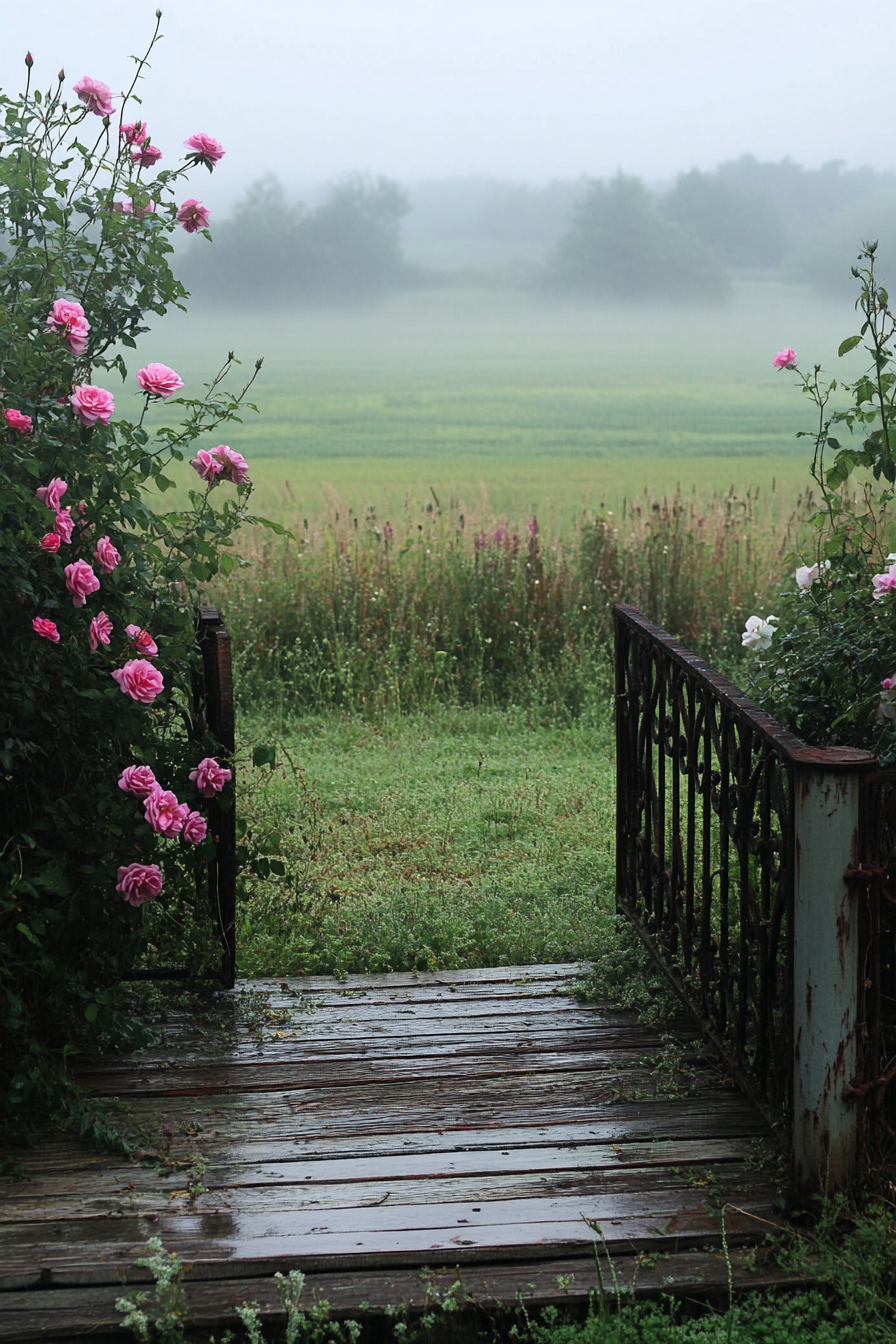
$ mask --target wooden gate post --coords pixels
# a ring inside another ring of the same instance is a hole
[[[792,1171],[794,1188],[803,1194],[847,1189],[855,1178],[857,1159],[856,1102],[845,1099],[844,1092],[856,1076],[858,1059],[860,913],[855,888],[848,885],[844,874],[859,858],[861,784],[865,773],[877,764],[873,754],[847,748],[803,749],[795,753],[794,825],[795,829],[795,876],[793,918],[793,1109]]]

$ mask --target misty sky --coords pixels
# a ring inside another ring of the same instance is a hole
[[[706,168],[744,152],[816,166],[833,158],[886,170],[896,168],[889,93],[896,26],[896,4],[877,0],[792,0],[786,4],[751,0],[456,0],[174,0],[162,5],[164,35],[144,90],[144,115],[167,164],[177,159],[185,136],[200,129],[220,138],[228,152],[213,181],[196,177],[207,204],[224,206],[259,174],[273,169],[290,185],[303,186],[356,170],[387,174],[405,181],[481,173],[528,180],[610,174],[621,168],[658,183],[691,166]],[[156,4],[137,0],[7,0],[3,7],[0,86],[17,91],[22,82],[24,51],[32,49],[40,88],[64,65],[71,83],[87,73],[119,90],[130,77],[129,55],[143,48],[153,26]]]

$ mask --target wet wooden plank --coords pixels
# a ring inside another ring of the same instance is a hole
[[[211,1191],[238,1184],[243,1187],[298,1186],[305,1188],[338,1181],[349,1193],[354,1183],[393,1182],[461,1176],[490,1177],[519,1173],[580,1172],[675,1167],[688,1170],[722,1164],[739,1165],[756,1157],[754,1140],[710,1140],[615,1144],[584,1144],[572,1147],[473,1148],[469,1150],[417,1151],[327,1158],[235,1163],[231,1151],[224,1154],[226,1161],[208,1164],[201,1181]],[[160,1192],[165,1197],[184,1186],[183,1170],[159,1171],[149,1164],[132,1163],[103,1166],[96,1164],[76,1171],[71,1163],[8,1187],[0,1209],[0,1222],[26,1216],[27,1212],[54,1200],[136,1198],[145,1193]]]
[[[652,1198],[615,1196],[605,1198],[495,1201],[480,1207],[459,1204],[331,1211],[315,1216],[299,1213],[287,1221],[253,1214],[173,1214],[155,1219],[94,1220],[60,1225],[51,1242],[40,1224],[0,1229],[0,1287],[6,1289],[146,1281],[148,1272],[134,1264],[144,1251],[147,1228],[190,1265],[193,1278],[236,1278],[294,1268],[313,1270],[433,1263],[438,1257],[465,1264],[478,1259],[540,1258],[579,1253],[601,1241],[610,1249],[671,1251],[721,1243],[720,1218],[698,1199],[659,1194]],[[767,1201],[743,1201],[726,1213],[726,1238],[732,1246],[783,1226],[776,1221]],[[497,1222],[502,1213],[513,1221]]]
[[[306,1309],[315,1302],[327,1301],[332,1319],[358,1318],[383,1314],[386,1308],[404,1305],[410,1317],[432,1308],[460,1280],[453,1294],[460,1305],[492,1310],[522,1302],[531,1310],[547,1305],[568,1306],[583,1304],[599,1287],[594,1259],[585,1257],[531,1262],[439,1268],[423,1278],[418,1270],[356,1271],[349,1273],[311,1273],[306,1276],[301,1305]],[[113,1334],[121,1318],[114,1305],[122,1290],[120,1286],[6,1293],[0,1296],[0,1340],[15,1344],[87,1334]],[[722,1255],[694,1251],[662,1256],[651,1264],[625,1253],[614,1257],[614,1269],[621,1289],[642,1298],[667,1294],[690,1298],[727,1296],[728,1270]],[[261,1319],[270,1326],[284,1323],[284,1312],[272,1278],[193,1282],[188,1275],[185,1286],[191,1322],[198,1327],[237,1326],[234,1308],[246,1301],[258,1302]],[[735,1290],[794,1289],[812,1281],[809,1277],[771,1269],[755,1269],[755,1257],[735,1250],[730,1257]]]
[[[286,1091],[296,1088],[338,1089],[411,1080],[495,1079],[513,1076],[588,1072],[605,1078],[608,1090],[624,1088],[650,1092],[653,1088],[652,1067],[621,1051],[535,1049],[521,1041],[514,1050],[466,1054],[458,1058],[455,1054],[371,1055],[338,1059],[282,1059],[278,1050],[271,1060],[211,1064],[198,1067],[180,1064],[123,1070],[113,1074],[78,1074],[79,1084],[88,1095],[145,1096],[156,1094],[194,1096],[266,1091]],[[705,1065],[695,1075],[695,1086],[712,1086],[716,1075]]]
[[[418,1060],[498,1054],[502,1052],[561,1053],[592,1051],[638,1059],[658,1052],[658,1044],[652,1032],[602,1029],[571,1033],[564,1026],[501,1028],[475,1031],[461,1023],[422,1037],[409,1039],[407,1033],[366,1032],[334,1035],[332,1028],[315,1028],[313,1022],[308,1029],[284,1027],[261,1040],[245,1035],[234,1041],[212,1044],[171,1040],[156,1048],[140,1051],[139,1071],[160,1067],[212,1067],[222,1064],[278,1064],[297,1060],[330,1061],[393,1057]],[[76,1073],[80,1080],[135,1073],[134,1061],[123,1056],[80,1062]],[[689,1052],[685,1046],[681,1058],[688,1063],[702,1058],[697,1050]]]
[[[349,989],[370,988],[380,989],[425,987],[430,985],[471,984],[482,985],[550,979],[560,981],[577,979],[588,970],[588,962],[570,962],[434,971],[400,972],[366,975],[349,975],[343,978],[327,976],[285,977],[262,977],[241,981],[240,988],[271,989],[284,985],[297,992],[342,992]]]
[[[414,1177],[364,1179],[363,1164],[357,1164],[353,1181],[340,1180],[335,1172],[329,1181],[224,1182],[207,1172],[201,1177],[207,1193],[195,1195],[187,1187],[193,1178],[180,1172],[154,1184],[128,1182],[109,1191],[61,1190],[19,1201],[6,1201],[1,1226],[129,1216],[180,1211],[203,1214],[221,1211],[291,1216],[294,1211],[424,1204],[440,1204],[571,1196],[698,1189],[717,1202],[728,1195],[756,1199],[760,1193],[773,1200],[778,1192],[766,1179],[761,1179],[738,1161],[702,1163],[698,1168],[676,1166],[564,1168],[434,1175],[424,1174]]]

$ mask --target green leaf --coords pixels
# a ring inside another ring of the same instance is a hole
[[[253,764],[258,767],[267,766],[274,768],[276,761],[276,747],[271,745],[262,744],[254,747],[252,755]]]
[[[17,930],[33,944],[39,947],[41,942],[39,940],[34,934],[28,926],[23,923],[19,923],[17,926]]]
[[[861,341],[861,335],[854,335],[842,341],[838,348],[838,356],[841,357],[853,350]]]
[[[84,1018],[90,1023],[94,1022],[98,1014],[99,1006],[96,1002],[89,1003],[84,1011]]]

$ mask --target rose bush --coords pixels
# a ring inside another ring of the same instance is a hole
[[[53,1110],[67,1095],[64,1059],[79,1030],[125,1045],[137,1038],[135,1023],[116,1008],[115,984],[141,961],[184,962],[197,972],[217,966],[221,951],[196,877],[215,851],[203,814],[209,796],[190,779],[211,760],[220,771],[213,794],[228,807],[232,772],[217,764],[220,745],[197,728],[195,606],[199,585],[236,566],[230,538],[246,513],[251,486],[240,454],[212,446],[218,470],[190,492],[188,508],[162,508],[170,466],[217,442],[222,425],[240,417],[254,373],[242,390],[225,391],[231,355],[200,398],[178,398],[180,424],[159,423],[154,405],[184,388],[178,374],[160,362],[129,369],[128,354],[156,316],[183,305],[187,294],[170,270],[172,232],[206,230],[208,216],[193,198],[182,202],[182,180],[198,163],[214,169],[224,150],[210,135],[190,136],[181,161],[168,145],[153,153],[144,123],[130,111],[159,29],[122,95],[90,75],[68,89],[63,75],[34,91],[29,57],[23,95],[0,94],[0,516],[3,695],[0,699],[0,1002],[3,1035],[0,1088],[6,1121]],[[113,379],[125,386],[124,406],[141,390],[139,419],[117,410]]]
[[[749,620],[742,641],[751,651],[745,684],[757,701],[812,745],[847,745],[874,750],[886,765],[896,761],[892,685],[896,654],[896,527],[892,506],[896,477],[896,320],[876,273],[876,243],[865,244],[852,273],[861,287],[856,307],[862,319],[860,331],[840,343],[840,358],[862,349],[870,366],[852,381],[823,380],[820,365],[801,373],[793,348],[782,349],[773,359],[774,368],[795,372],[816,413],[816,429],[803,436],[815,441],[810,473],[822,495],[805,555],[794,557],[793,579],[779,598],[781,616],[769,634],[758,616]]]

